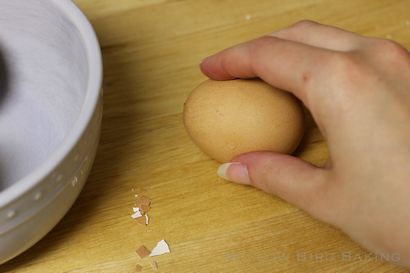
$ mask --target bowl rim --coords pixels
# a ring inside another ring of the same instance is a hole
[[[87,128],[97,107],[99,101],[102,83],[102,58],[99,43],[95,32],[91,24],[79,8],[71,0],[48,0],[64,14],[77,29],[84,44],[86,53],[89,72],[85,99],[82,108],[78,117],[69,133],[55,151],[51,153],[44,162],[37,167],[29,174],[0,192],[0,209],[2,209],[11,203],[19,197],[25,194],[34,188],[39,183],[45,179],[65,158],[75,146]]]

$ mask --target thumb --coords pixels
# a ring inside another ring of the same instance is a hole
[[[326,200],[326,183],[327,171],[312,165],[296,157],[277,153],[265,152],[253,152],[236,157],[231,163],[226,163],[221,165],[218,170],[218,175],[223,178],[240,184],[251,185],[264,191],[276,195],[285,200],[297,206],[311,214],[315,217],[326,221],[325,216],[327,208],[324,204]]]

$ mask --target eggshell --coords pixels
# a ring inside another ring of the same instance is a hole
[[[201,150],[212,158],[220,162],[229,162],[237,155],[253,151],[271,151],[290,154],[296,149],[303,135],[304,124],[304,113],[300,102],[291,94],[273,87],[260,80],[238,80],[220,81],[207,80],[194,89],[184,105],[184,122],[186,129],[193,141]]]

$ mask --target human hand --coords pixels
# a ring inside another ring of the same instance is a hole
[[[272,85],[290,92],[300,99],[309,110],[328,143],[330,158],[325,167],[319,168],[292,156],[268,152],[253,152],[236,157],[233,162],[221,165],[218,172],[223,178],[243,184],[251,185],[278,196],[303,209],[316,218],[340,228],[358,242],[370,250],[387,258],[395,257],[394,261],[406,266],[410,266],[410,152],[410,54],[405,48],[392,41],[365,37],[333,27],[307,21],[302,21],[290,27],[261,38],[232,47],[205,59],[200,66],[206,75],[215,80],[258,77]]]

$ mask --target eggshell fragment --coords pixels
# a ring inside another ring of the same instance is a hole
[[[150,254],[151,257],[156,256],[162,255],[168,253],[170,253],[170,250],[168,245],[166,241],[164,240],[162,240],[157,243],[157,244],[152,250]]]
[[[301,103],[290,93],[273,87],[260,80],[255,79],[249,80],[239,80],[221,81],[207,80],[194,89],[184,105],[184,123],[187,131],[195,144],[204,152],[212,158],[220,162],[229,162],[237,155],[253,151],[271,151],[289,154],[296,149],[303,135],[304,123],[304,115]]]
[[[142,245],[142,246],[139,247],[136,251],[136,252],[139,256],[140,258],[144,258],[150,255],[151,253],[146,247]]]

